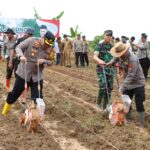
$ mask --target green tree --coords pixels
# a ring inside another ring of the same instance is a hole
[[[104,36],[103,33],[102,35],[96,36],[95,35],[94,40],[89,42],[89,46],[91,51],[93,51],[100,41],[103,40]]]
[[[41,19],[42,18],[38,13],[35,7],[33,7],[34,11],[34,15],[35,19]],[[64,15],[64,11],[63,10],[60,14],[53,18],[51,19],[54,20],[60,20],[60,18]]]
[[[77,24],[74,30],[73,27],[70,27],[70,36],[69,37],[73,38],[71,39],[77,38],[75,37],[79,34],[82,34],[82,32],[78,32],[78,31],[79,28]]]

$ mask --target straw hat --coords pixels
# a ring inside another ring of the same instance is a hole
[[[129,49],[130,45],[128,44],[124,44],[121,42],[117,43],[116,44],[113,48],[112,48],[110,52],[113,57],[120,57],[121,56]]]

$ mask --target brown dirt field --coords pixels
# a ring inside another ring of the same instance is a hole
[[[147,134],[141,134],[135,124],[136,119],[137,115],[135,109],[133,109],[133,120],[130,124],[118,127],[119,126],[115,127],[110,124],[108,119],[104,118],[100,110],[95,107],[95,102],[98,90],[98,85],[97,87],[96,80],[95,65],[91,64],[89,68],[76,68],[73,66],[72,68],[68,68],[57,66],[50,67],[45,69],[44,76],[44,88],[43,92],[46,105],[45,121],[44,124],[46,131],[43,128],[39,127],[37,133],[27,133],[26,129],[20,126],[18,120],[19,115],[22,111],[22,107],[16,102],[11,110],[11,112],[7,117],[0,116],[0,137],[1,143],[0,149],[9,150],[9,149],[16,150],[38,150],[60,150],[58,149],[67,150],[115,150],[113,149],[122,150],[150,150],[150,128],[149,124],[150,120],[150,115],[147,114],[146,119],[146,130]],[[2,99],[6,98],[7,94],[4,88],[5,77],[5,65],[3,62],[0,68],[1,72],[0,77],[0,88],[1,86],[0,94]],[[146,88],[147,95],[146,100],[150,99],[148,93],[150,80],[146,84]],[[145,102],[146,111],[150,112],[150,102]],[[0,100],[0,107],[2,108],[5,100]],[[113,92],[112,100],[116,98],[116,92]],[[117,91],[116,84],[114,87],[114,91]],[[13,84],[14,79],[13,77],[12,84]]]

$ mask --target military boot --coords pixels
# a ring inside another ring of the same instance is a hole
[[[106,110],[108,103],[108,99],[106,97],[103,101],[103,110]]]
[[[139,125],[140,127],[144,127],[145,121],[145,112],[138,112],[138,117]]]
[[[127,121],[131,121],[132,120],[132,116],[131,109],[129,109],[128,114],[127,112],[126,117]]]
[[[101,107],[102,99],[102,98],[99,94],[96,101],[96,106],[100,108]]]

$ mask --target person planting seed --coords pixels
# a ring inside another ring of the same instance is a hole
[[[96,70],[98,78],[99,90],[97,99],[96,104],[99,107],[101,107],[102,102],[103,104],[103,110],[105,110],[109,102],[110,96],[111,98],[111,93],[113,86],[113,77],[114,71],[113,67],[111,67],[103,66],[107,63],[113,58],[111,54],[110,55],[110,50],[112,47],[112,37],[113,33],[112,30],[106,30],[104,33],[104,41],[98,44],[95,49],[93,58],[95,61],[97,65],[96,68]]]
[[[139,124],[138,124],[141,130],[143,130],[145,118],[145,111],[143,103],[145,99],[145,91],[144,87],[145,83],[145,78],[139,61],[137,57],[133,53],[129,51],[129,47],[131,47],[127,44],[123,44],[122,42],[119,42],[112,48],[110,52],[113,57],[114,57],[110,62],[105,65],[109,66],[113,65],[117,63],[118,63],[121,68],[123,69],[124,73],[124,80],[119,90],[120,95],[124,94],[127,95],[132,99],[135,94],[135,99],[136,109],[138,113],[138,118]],[[127,120],[131,119],[131,107],[127,115],[126,116]]]
[[[31,89],[31,99],[35,100],[35,99],[39,98],[38,83],[38,79],[40,83],[40,98],[43,98],[42,90],[43,86],[43,74],[44,64],[46,64],[50,65],[52,63],[48,60],[50,59],[49,54],[50,56],[50,52],[53,46],[53,43],[55,39],[55,37],[51,32],[47,31],[43,38],[39,38],[33,37],[27,39],[19,44],[16,48],[16,53],[21,62],[20,63],[16,72],[16,79],[12,91],[8,93],[8,95],[2,111],[2,115],[6,115],[9,111],[11,107],[11,106],[19,97],[24,90],[25,88],[25,79],[27,82],[27,87],[28,85]],[[38,73],[38,69],[37,62],[39,66],[39,71]],[[24,54],[23,52],[24,50]],[[38,75],[39,73],[39,77]]]

